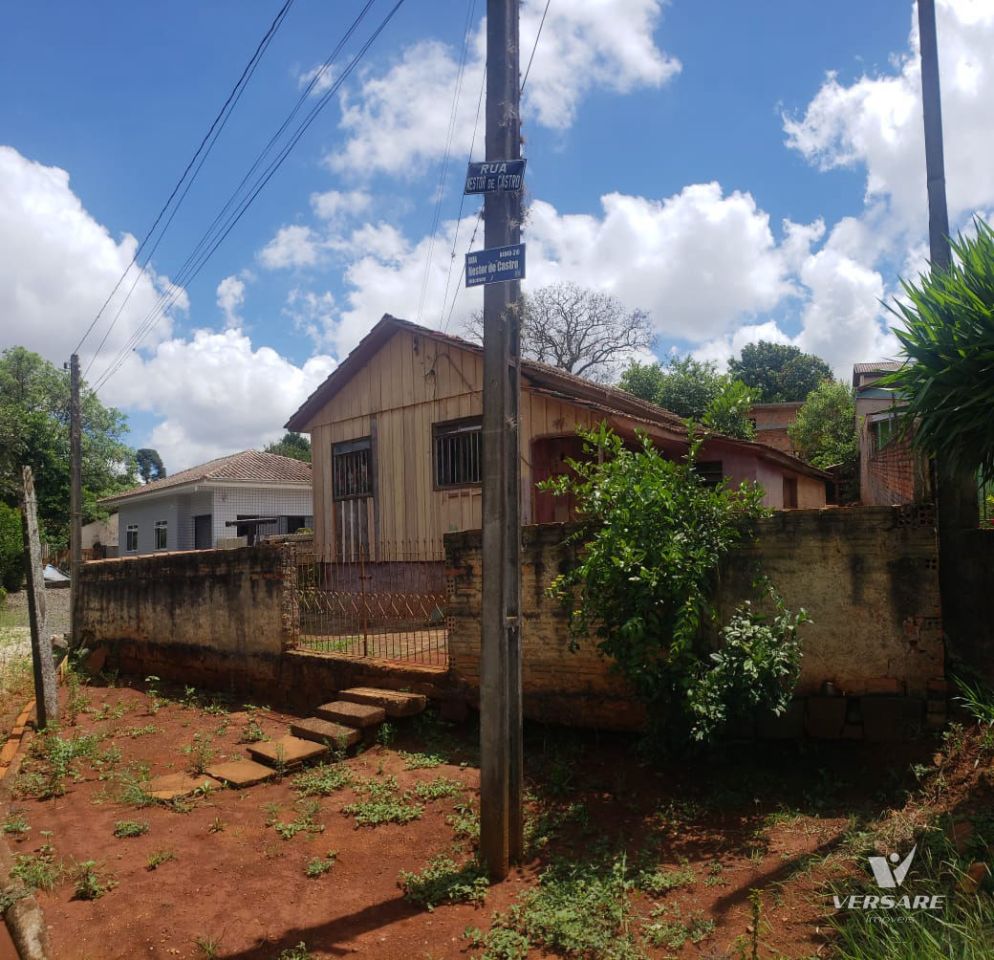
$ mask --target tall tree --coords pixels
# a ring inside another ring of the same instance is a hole
[[[37,354],[15,346],[0,354],[0,499],[11,507],[18,504],[22,465],[31,465],[35,478],[39,516],[46,542],[63,547],[68,539],[69,507],[69,385],[67,375]],[[104,406],[94,392],[84,385],[81,394],[83,507],[84,522],[107,515],[97,504],[97,499],[137,483],[133,451],[122,441],[126,431],[126,417],[118,410]]]
[[[311,447],[309,438],[299,433],[288,430],[279,441],[270,444],[265,448],[265,452],[272,453],[310,463],[311,459]]]
[[[691,419],[714,431],[743,439],[752,439],[755,431],[747,414],[753,401],[751,392],[742,382],[719,372],[713,361],[699,361],[689,356],[672,358],[666,366],[633,362],[621,375],[619,386],[638,397],[658,405],[682,417]]]
[[[648,315],[644,310],[628,311],[620,301],[608,294],[562,281],[521,296],[521,356],[554,366],[587,379],[603,382],[613,381],[622,367],[639,353],[648,349],[653,337]],[[478,343],[482,340],[482,315],[474,315],[467,324],[467,334]]]
[[[160,455],[156,449],[150,448],[141,448],[136,451],[135,457],[139,474],[145,484],[153,480],[163,479],[168,475]]]
[[[750,387],[759,402],[774,403],[803,401],[822,381],[832,378],[832,370],[826,362],[817,356],[805,353],[795,346],[763,341],[748,344],[743,348],[740,358],[732,358],[729,362],[729,373]]]

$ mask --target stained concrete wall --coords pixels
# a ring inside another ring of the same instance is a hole
[[[860,508],[786,511],[761,521],[756,544],[739,552],[722,575],[719,605],[725,615],[751,594],[751,584],[759,568],[768,575],[792,610],[804,607],[813,621],[802,628],[804,653],[798,696],[817,695],[827,680],[836,691],[854,696],[888,694],[925,699],[930,681],[943,676],[943,648],[939,603],[934,516],[924,508]],[[560,604],[546,595],[546,587],[571,560],[571,550],[562,544],[569,528],[557,523],[524,528],[522,567],[522,639],[523,691],[526,717],[620,730],[639,726],[644,716],[622,679],[596,650],[594,639],[583,641],[578,652],[570,652],[566,616]],[[479,694],[481,554],[479,531],[445,535],[450,574],[449,649],[452,675],[471,699]],[[845,697],[839,697],[842,718],[846,715]]]

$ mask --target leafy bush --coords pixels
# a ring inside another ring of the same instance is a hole
[[[6,591],[15,591],[20,589],[24,578],[22,525],[19,511],[0,500],[0,586]]]
[[[421,873],[401,871],[398,881],[408,900],[431,910],[443,903],[470,902],[483,902],[489,885],[486,875],[479,864],[472,861],[460,867],[447,856],[441,855],[432,859]]]
[[[796,627],[805,618],[782,609],[769,621],[754,617],[750,608],[741,609],[721,637],[730,647],[712,654],[704,641],[704,632],[718,622],[713,596],[721,565],[734,548],[753,537],[755,522],[765,513],[759,485],[706,484],[694,468],[700,441],[693,439],[684,461],[666,460],[643,434],[636,449],[629,449],[604,424],[596,430],[582,434],[587,460],[570,462],[572,472],[543,483],[544,490],[573,495],[582,522],[567,540],[578,547],[575,562],[553,582],[549,592],[570,606],[570,627],[574,645],[593,632],[600,650],[612,659],[647,709],[656,746],[670,749],[715,737],[729,717],[744,708],[783,710],[797,673]],[[756,690],[743,689],[749,677]]]

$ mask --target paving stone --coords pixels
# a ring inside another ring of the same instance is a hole
[[[275,767],[282,763],[285,768],[293,767],[328,754],[329,750],[326,746],[291,735],[287,735],[278,739],[250,745],[247,750],[254,759],[271,767]]]
[[[170,801],[186,797],[202,786],[218,787],[217,781],[208,775],[194,776],[188,773],[180,772],[152,778],[148,787],[148,791],[151,796],[159,800]]]
[[[334,701],[320,706],[315,711],[316,715],[321,718],[359,729],[375,726],[385,720],[386,712],[383,707],[347,701]]]
[[[383,708],[387,716],[394,717],[405,717],[419,714],[425,709],[427,702],[426,695],[375,688],[361,687],[356,687],[341,691],[338,695],[338,700],[375,706]]]
[[[242,759],[219,763],[209,767],[207,771],[208,775],[230,786],[238,788],[251,786],[269,779],[275,775],[275,771],[269,767],[249,759]]]
[[[351,747],[358,743],[361,738],[360,730],[317,717],[313,717],[294,722],[290,724],[291,733],[297,737],[321,743],[327,742],[333,746]]]

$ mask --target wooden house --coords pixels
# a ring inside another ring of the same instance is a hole
[[[314,495],[315,552],[317,560],[352,559],[361,554],[372,559],[388,559],[391,551],[439,555],[443,533],[481,527],[481,427],[483,374],[482,347],[465,340],[386,315],[287,422],[287,429],[311,434]],[[523,360],[521,367],[521,512],[523,524],[568,520],[572,505],[538,490],[535,483],[564,470],[564,460],[582,455],[577,431],[606,421],[618,434],[631,439],[639,429],[646,431],[661,451],[676,458],[687,450],[686,426],[678,416],[618,389],[594,383],[544,364]],[[714,436],[702,446],[698,469],[717,480],[758,481],[765,491],[765,502],[775,509],[825,506],[828,475],[786,453],[759,443]]]

